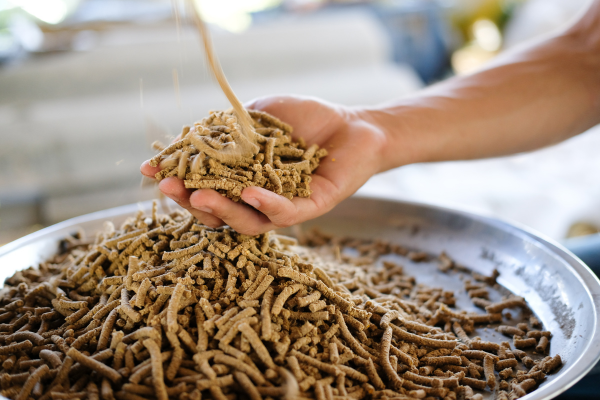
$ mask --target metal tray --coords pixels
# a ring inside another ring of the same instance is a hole
[[[499,283],[512,292],[525,298],[546,329],[553,332],[551,355],[560,353],[565,365],[556,373],[548,376],[547,382],[522,399],[549,399],[568,389],[587,373],[600,358],[600,281],[583,263],[561,246],[527,229],[492,218],[433,206],[370,198],[353,197],[343,202],[328,214],[304,224],[303,229],[318,225],[324,232],[359,237],[379,238],[435,254],[445,251],[457,262],[478,272],[488,274],[495,268],[500,272]],[[89,234],[101,229],[105,219],[118,224],[141,208],[149,211],[150,202],[115,208],[75,218],[47,228],[0,247],[0,277],[3,281],[17,270],[36,265],[55,253],[59,239],[81,227]],[[456,277],[438,272],[434,265],[420,264],[416,266],[406,261],[408,273],[415,275],[418,282],[434,286],[456,285]]]

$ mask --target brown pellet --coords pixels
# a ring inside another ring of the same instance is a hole
[[[524,339],[520,337],[516,336],[513,339],[514,346],[518,349],[522,349],[536,346],[538,341],[534,338],[530,338]]]
[[[562,365],[562,361],[561,357],[558,354],[553,357],[545,359],[541,364],[541,368],[543,372],[547,374],[552,372]]]
[[[512,326],[501,325],[499,326],[498,326],[497,330],[504,335],[509,336],[516,336],[514,335],[521,336],[525,336],[525,332],[524,332],[516,327]]]
[[[91,369],[115,383],[119,382],[122,377],[118,372],[102,363],[95,360],[81,353],[77,350],[73,348],[70,348],[66,355],[74,359],[74,360]]]
[[[527,307],[525,301],[521,298],[514,298],[506,300],[500,302],[494,303],[486,307],[486,311],[491,314],[498,313],[507,308],[511,308],[518,307],[525,308]]]
[[[168,400],[168,395],[166,391],[166,387],[164,382],[163,375],[162,357],[161,355],[160,348],[153,339],[145,339],[143,343],[150,353],[151,358],[152,376],[152,380],[154,385],[156,396],[159,400]]]

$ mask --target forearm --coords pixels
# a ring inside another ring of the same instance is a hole
[[[423,162],[470,159],[498,156],[532,150],[564,140],[600,123],[600,1],[597,1],[576,26],[550,39],[523,47],[500,56],[484,70],[467,76],[457,77],[433,86],[413,96],[366,111],[365,115],[386,133],[389,139],[382,170],[416,162]]]

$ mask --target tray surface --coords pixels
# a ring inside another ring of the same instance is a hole
[[[522,399],[549,399],[559,394],[574,384],[588,372],[600,358],[600,331],[598,324],[600,313],[600,281],[583,263],[562,247],[526,229],[488,217],[426,205],[368,198],[354,197],[343,202],[330,213],[302,225],[302,230],[317,226],[325,232],[340,235],[369,238],[378,238],[428,252],[436,255],[444,251],[458,263],[488,276],[495,267],[500,273],[498,283],[515,294],[524,297],[545,328],[554,334],[549,355],[560,354],[565,365],[557,372],[553,374],[536,390]],[[101,229],[104,221],[109,220],[119,224],[139,209],[149,210],[151,202],[147,202],[115,208],[78,217],[47,228],[0,247],[0,278],[2,282],[16,271],[37,264],[55,254],[59,240],[81,227],[89,235]],[[407,273],[416,277],[418,283],[455,290],[463,288],[457,275],[440,273],[433,263],[414,264],[403,259]],[[483,329],[477,333],[488,340],[507,340],[496,333]],[[476,310],[467,298],[458,297],[458,306],[469,311]]]

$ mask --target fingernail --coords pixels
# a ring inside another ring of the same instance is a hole
[[[203,212],[211,214],[213,213],[213,210],[211,208],[205,207],[197,207],[195,208]]]
[[[162,191],[164,195],[165,195],[172,200],[177,203],[180,203],[181,199],[173,194],[170,193],[165,191]]]
[[[243,200],[250,205],[255,208],[259,208],[261,207],[261,203],[255,198],[248,198]]]

